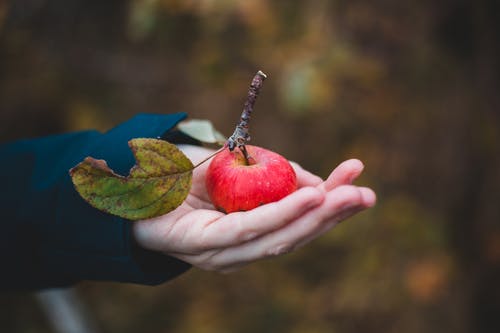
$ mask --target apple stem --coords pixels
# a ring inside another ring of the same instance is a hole
[[[250,164],[249,159],[250,157],[244,145],[250,140],[249,129],[249,123],[255,102],[258,96],[264,80],[268,77],[266,74],[259,70],[254,77],[251,83],[240,120],[233,133],[226,142],[225,147],[227,146],[231,152],[237,147],[241,150],[245,159],[246,164],[249,165]]]
[[[245,165],[249,166],[251,164],[250,161],[250,155],[249,155],[245,145],[243,145],[239,147],[239,148],[243,155],[245,160]]]

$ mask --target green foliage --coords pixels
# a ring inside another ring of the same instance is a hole
[[[121,176],[113,172],[104,160],[99,160],[89,157],[69,171],[76,189],[85,200],[97,209],[131,220],[145,219],[165,214],[179,206],[187,197],[191,184],[193,166],[190,160],[174,145],[162,140],[152,139],[134,139],[128,142],[138,164],[131,169],[128,177]]]

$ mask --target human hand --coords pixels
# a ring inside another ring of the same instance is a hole
[[[226,272],[234,270],[256,260],[283,254],[302,246],[323,234],[343,220],[375,204],[376,200],[375,192],[368,188],[351,185],[352,181],[360,175],[364,166],[359,160],[351,159],[340,164],[325,181],[303,169],[298,164],[291,162],[297,174],[298,190],[279,201],[261,206],[249,211],[226,214],[215,210],[208,197],[205,187],[205,175],[209,163],[207,162],[194,169],[192,185],[189,195],[182,205],[173,211],[160,217],[133,222],[133,234],[138,244],[144,248],[161,252],[184,261],[202,269]],[[213,151],[200,147],[185,145],[178,146],[195,164],[210,155]]]

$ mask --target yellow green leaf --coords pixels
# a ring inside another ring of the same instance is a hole
[[[130,174],[126,177],[117,174],[110,169],[105,161],[89,157],[69,171],[74,185],[79,194],[94,207],[108,213],[132,220],[146,219],[165,214],[178,207],[186,198],[190,190],[193,166],[190,160],[174,145],[162,140],[139,138],[128,142],[136,160],[136,165],[130,170]]]

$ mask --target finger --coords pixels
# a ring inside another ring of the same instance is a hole
[[[360,160],[356,159],[351,159],[343,162],[337,167],[335,168],[327,179],[322,186],[325,191],[329,191],[341,185],[347,185],[352,183],[362,172],[364,168],[363,164]]]
[[[364,210],[374,205],[376,200],[375,194],[371,189],[364,187],[357,187],[358,193],[353,192],[345,196],[343,204],[341,200],[337,201],[331,194],[326,198],[324,207],[325,213],[323,217],[322,222],[316,223],[317,227],[303,230],[302,233],[298,227],[296,231],[294,226],[290,226],[289,230],[284,230],[281,236],[283,239],[283,243],[289,236],[291,240],[290,250],[299,248],[325,233],[339,223]],[[271,245],[271,250],[267,251],[272,255],[276,255],[280,254],[279,251],[273,252]],[[342,207],[339,211],[332,215],[328,214],[339,207]],[[341,186],[340,189],[346,188],[346,186]],[[295,238],[291,237],[294,232],[295,234]],[[314,221],[309,223],[314,226]],[[340,195],[338,192],[335,196]]]
[[[281,228],[262,237],[236,247],[229,248],[215,255],[212,260],[217,262],[221,267],[236,265],[253,261],[266,257],[283,254],[291,251],[299,245],[303,245],[331,228],[343,219],[374,204],[374,193],[369,189],[345,185],[347,186],[341,186],[327,193],[325,199],[320,206],[316,207],[294,221]]]
[[[352,204],[347,204],[347,208],[344,209],[333,218],[319,226],[317,231],[305,236],[301,240],[296,242],[294,249],[301,247],[316,238],[327,232],[337,224],[362,211],[374,205],[376,201],[376,197],[374,192],[370,188],[362,187],[358,187],[361,197],[359,203],[351,205]]]
[[[290,163],[294,169],[297,176],[297,184],[298,188],[301,188],[307,186],[316,186],[320,185],[323,181],[320,177],[304,169],[298,164],[294,162],[290,162]]]
[[[270,249],[265,253],[251,256],[251,251],[246,251],[240,255],[234,255],[233,248],[207,251],[200,254],[170,253],[168,254],[204,270],[215,271],[223,273],[229,273],[239,269],[247,265],[252,262],[269,257],[286,254],[306,244],[320,235],[327,232],[337,224],[337,221],[332,221],[329,223],[325,223],[320,230],[315,233],[308,236],[296,244],[292,246],[285,244],[281,244]],[[339,214],[338,221],[348,218],[363,209],[358,206],[357,207],[349,208]]]
[[[324,199],[324,193],[314,187],[306,187],[296,191],[279,201],[258,207],[252,210],[245,212],[240,212],[228,214],[208,225],[204,229],[200,239],[202,249],[218,248],[232,246],[240,244],[256,238],[279,228],[298,218],[309,210],[321,204]]]

